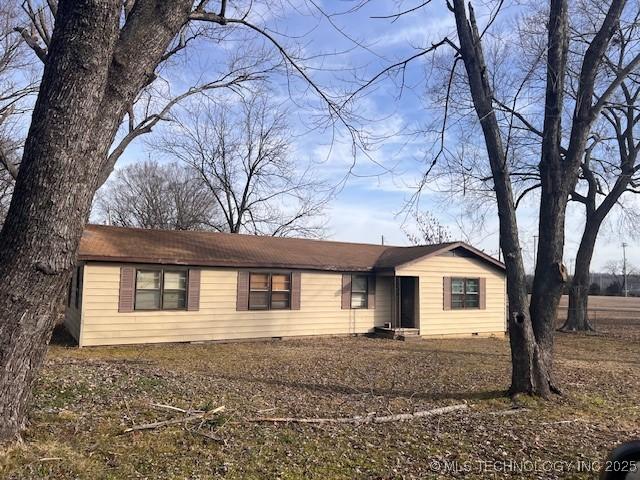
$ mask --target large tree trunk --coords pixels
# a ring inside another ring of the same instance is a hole
[[[576,257],[575,270],[569,295],[569,304],[567,316],[567,320],[561,328],[562,331],[593,331],[588,316],[588,301],[590,282],[590,267],[599,230],[601,223],[599,220],[587,217],[585,228]]]
[[[100,175],[106,164],[107,153],[128,106],[149,79],[167,46],[188,16],[190,1],[138,0],[124,27],[119,29],[121,0],[61,0],[58,7],[55,27],[10,208],[0,235],[0,331],[0,441],[17,438],[24,423],[32,386],[37,373],[43,362],[51,332],[62,311],[62,297],[75,261],[78,246]]]
[[[54,33],[11,204],[0,238],[3,247],[0,253],[0,345],[0,439],[14,438],[22,427],[34,378],[43,361],[51,332],[62,311],[61,299],[75,260],[75,255],[93,194],[90,173],[96,169],[85,159],[98,158],[108,147],[99,148],[96,132],[102,119],[96,117],[107,77],[111,54],[118,29],[118,2],[87,2],[74,8],[71,2],[61,2]]]
[[[551,390],[552,383],[550,374],[553,366],[553,337],[558,306],[566,278],[566,272],[563,263],[565,224],[565,217],[569,194],[567,177],[561,152],[562,134],[562,115],[568,44],[568,8],[566,0],[551,0],[548,25],[545,112],[540,166],[541,190],[539,216],[539,239],[536,265],[530,307],[533,329],[540,352],[549,374],[548,382]]]
[[[464,0],[454,0],[453,3],[461,54],[467,74],[474,105],[482,128],[493,177],[500,225],[500,244],[505,260],[509,308],[508,319],[512,366],[512,377],[509,391],[510,395],[525,394],[539,395],[545,397],[550,395],[550,386],[548,368],[545,362],[545,355],[535,337],[529,306],[526,284],[526,278],[520,246],[518,229],[508,161],[507,161],[499,127],[493,106],[493,95],[482,49],[482,44],[472,8],[469,6],[469,20],[466,15]]]

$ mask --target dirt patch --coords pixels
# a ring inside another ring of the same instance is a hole
[[[590,471],[616,443],[640,436],[640,344],[615,336],[558,335],[555,373],[566,396],[547,402],[523,398],[524,410],[508,414],[512,404],[504,395],[510,373],[508,342],[501,339],[433,340],[411,343],[361,338],[342,338],[232,344],[144,346],[79,349],[53,345],[38,384],[30,424],[22,444],[0,455],[0,477],[9,479],[46,478],[116,479],[125,478],[289,478],[457,478],[513,477],[514,473],[527,478],[594,478]],[[314,425],[246,423],[243,419],[256,416],[347,417],[358,415],[407,413],[466,402],[467,410],[415,421],[373,425]],[[151,403],[167,404],[186,409],[210,410],[224,404],[226,412],[193,427],[174,426],[122,435],[122,430],[133,425],[175,418],[176,413],[152,407]]]

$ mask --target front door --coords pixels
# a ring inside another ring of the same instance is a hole
[[[397,277],[397,288],[399,299],[399,306],[400,328],[416,328],[415,314],[416,312],[416,277]]]

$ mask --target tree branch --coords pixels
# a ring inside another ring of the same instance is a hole
[[[39,43],[37,38],[25,27],[16,27],[14,30],[20,34],[27,44],[34,52],[37,56],[43,63],[46,61],[47,51],[45,48],[41,47]]]
[[[592,108],[591,114],[593,117],[597,116],[600,111],[617,88],[621,85],[625,78],[639,66],[640,66],[640,52],[628,65],[618,72],[617,76],[599,98],[595,105]]]
[[[14,181],[17,180],[18,174],[18,167],[10,161],[6,153],[2,147],[0,147],[0,162],[13,179]]]

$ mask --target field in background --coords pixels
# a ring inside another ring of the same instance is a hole
[[[596,329],[600,333],[621,338],[640,340],[640,297],[591,296],[589,299],[589,315],[591,323]],[[568,296],[563,296],[560,303],[560,308],[558,313],[559,321],[560,326],[566,317],[568,306]]]
[[[71,348],[57,341],[52,347],[35,392],[35,402],[23,443],[0,453],[0,479],[139,479],[261,479],[266,478],[299,479],[525,478],[591,478],[609,450],[619,442],[640,437],[640,375],[640,344],[621,333],[639,333],[634,319],[601,318],[608,331],[594,335],[557,334],[555,376],[566,395],[548,402],[524,398],[515,412],[505,393],[511,372],[508,340],[495,338],[429,340],[413,343],[363,338],[327,338],[254,343]],[[320,425],[252,423],[246,419],[258,416],[319,418],[375,414],[407,413],[463,403],[469,405],[467,410],[415,421],[365,425]],[[225,405],[225,412],[202,422],[173,425],[142,432],[122,434],[126,427],[181,417],[178,412],[152,406],[156,403],[208,411]],[[536,468],[518,473],[514,468]]]

